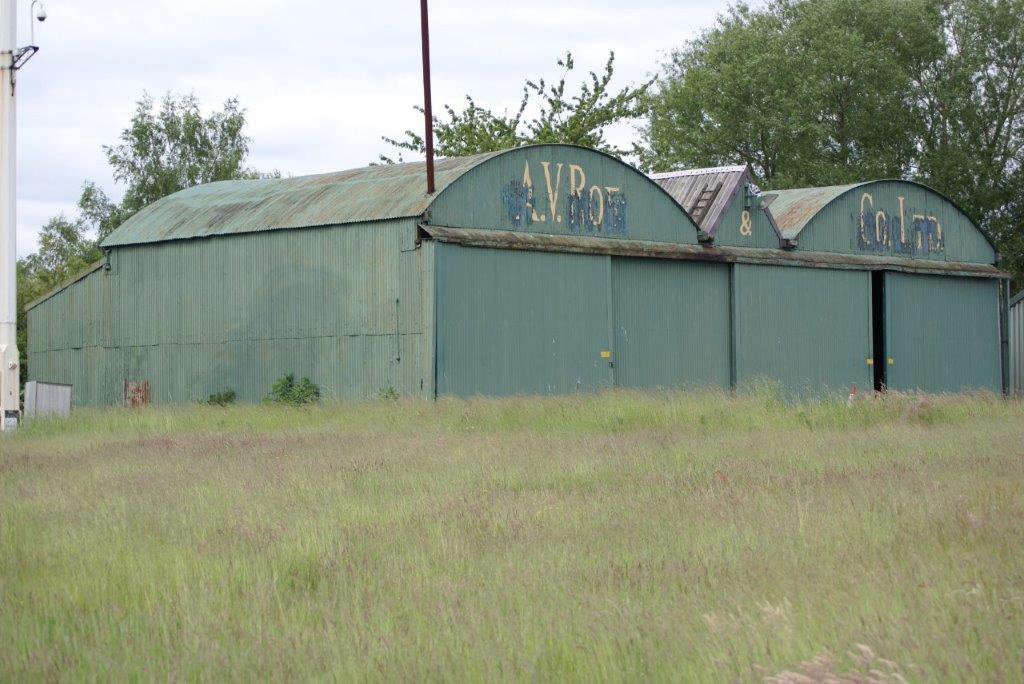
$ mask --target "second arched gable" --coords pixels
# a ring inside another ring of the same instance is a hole
[[[921,184],[897,180],[881,180],[846,186],[780,191],[769,205],[784,237],[796,240],[800,251],[833,252],[956,262],[993,264],[996,256],[993,246],[973,221],[948,198]]]

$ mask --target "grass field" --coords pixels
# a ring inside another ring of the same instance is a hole
[[[1024,405],[988,397],[868,399],[848,408],[844,402],[784,406],[765,393],[746,396],[613,393],[588,397],[325,405],[310,409],[251,407],[79,411],[68,421],[36,422],[0,444],[0,679],[219,679],[332,677],[342,679],[804,680],[840,676],[856,681],[984,679],[1008,681],[1024,679]]]

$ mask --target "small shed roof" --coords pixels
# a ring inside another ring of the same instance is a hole
[[[338,172],[290,178],[223,181],[197,186],[174,193],[147,206],[127,220],[103,241],[102,246],[107,247],[229,234],[352,223],[421,215],[444,188],[472,168],[503,152],[491,152],[471,156],[440,159],[436,162],[436,193],[429,197],[425,191],[425,162],[370,166]]]
[[[715,232],[735,198],[745,184],[753,184],[752,173],[747,165],[735,165],[674,171],[652,174],[648,176],[663,188],[684,208],[701,230],[713,236]]]

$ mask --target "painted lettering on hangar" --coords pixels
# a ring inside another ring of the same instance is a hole
[[[861,195],[858,223],[858,246],[862,251],[889,252],[906,255],[938,253],[945,251],[945,238],[942,226],[937,216],[910,211],[910,223],[907,222],[907,212],[904,196],[897,197],[897,211],[891,215],[883,210],[875,210],[873,195],[865,192]]]
[[[588,185],[586,170],[579,164],[540,162],[539,173],[526,161],[521,178],[513,178],[501,191],[501,199],[511,224],[516,228],[547,224],[566,227],[571,234],[628,235],[628,199],[619,187],[594,184]],[[538,182],[542,183],[539,192],[535,187]]]

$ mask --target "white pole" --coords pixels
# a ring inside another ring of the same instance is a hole
[[[14,81],[16,72],[13,67],[17,47],[16,26],[16,0],[0,0],[0,414],[4,431],[15,430],[20,413],[19,392],[19,354],[17,346],[16,251],[16,128]]]

